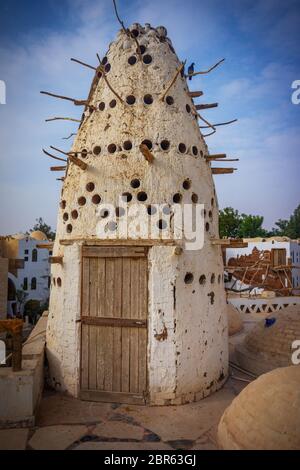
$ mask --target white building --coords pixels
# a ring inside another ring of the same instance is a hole
[[[8,317],[17,313],[16,294],[16,290],[24,290],[28,295],[25,301],[33,300],[37,300],[41,305],[48,301],[50,285],[50,269],[49,258],[53,253],[46,246],[51,247],[52,242],[48,240],[45,234],[40,231],[33,231],[30,235],[20,234],[13,235],[2,240],[4,244],[6,253],[5,257],[11,260],[24,260],[23,268],[8,269],[8,284],[7,311]]]

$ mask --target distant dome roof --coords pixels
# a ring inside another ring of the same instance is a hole
[[[251,383],[236,397],[225,411],[218,426],[218,442],[221,449],[229,450],[300,450],[300,366],[291,366],[284,368],[279,368],[260,377]]]
[[[234,307],[231,303],[228,303],[227,307],[228,325],[228,332],[229,336],[231,336],[239,332],[243,329],[243,319],[242,315],[238,310],[238,309]]]
[[[241,366],[257,375],[267,372],[276,368],[292,365],[291,360],[293,350],[292,347],[292,342],[300,338],[300,304],[296,304],[285,308],[273,313],[264,320],[261,321],[250,331],[241,344],[237,345],[235,350],[237,359]]]
[[[47,236],[42,231],[36,230],[38,231],[34,231],[30,233],[30,238],[41,241],[42,240],[47,240]]]

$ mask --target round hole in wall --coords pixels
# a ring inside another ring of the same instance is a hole
[[[136,100],[134,96],[132,95],[130,95],[126,97],[126,100],[127,104],[132,105],[134,104]]]
[[[139,45],[140,53],[143,54],[144,54],[146,50],[146,46],[144,45]],[[138,48],[136,52],[138,53]]]
[[[144,139],[146,140],[142,141],[142,144],[147,146],[150,151],[152,148],[152,142],[150,140]]]
[[[105,58],[104,56],[101,62],[102,65],[106,65],[108,61],[108,59],[106,55]]]
[[[86,158],[88,154],[88,153],[87,149],[82,149],[81,153],[81,157],[84,158]]]
[[[73,228],[71,224],[68,224],[66,228],[67,232],[67,233],[71,233]]]
[[[200,286],[201,285],[205,285],[206,281],[206,276],[203,274],[202,274],[199,279]]]
[[[117,148],[115,144],[109,144],[107,148],[109,153],[112,154],[116,152]]]
[[[88,184],[87,182],[86,189],[88,192],[92,192],[95,188],[95,186],[93,182],[89,182]]]
[[[78,203],[80,206],[84,206],[86,203],[86,198],[82,196],[78,198]]]
[[[98,156],[101,152],[101,147],[97,145],[97,146],[94,147],[93,150],[94,155]]]
[[[211,278],[211,284],[215,283],[215,275],[216,274],[212,273]]]
[[[146,201],[148,197],[146,192],[141,191],[141,192],[138,193],[137,196],[138,201],[143,202],[145,202]]]
[[[193,203],[197,203],[198,201],[198,195],[195,193],[193,193],[191,197],[191,199]]]
[[[173,105],[174,103],[174,98],[171,96],[167,96],[166,99],[166,103],[169,105]]]
[[[202,209],[201,211],[201,215],[204,217],[206,217],[206,209]]]
[[[219,273],[218,278],[218,284],[222,283],[221,282],[221,276]]]
[[[73,218],[74,220],[78,218],[78,211],[77,210],[73,210],[71,213],[72,220]]]
[[[203,152],[204,151],[200,150],[200,156],[203,157]]]
[[[150,64],[152,62],[152,58],[151,55],[147,54],[143,56],[143,62],[146,64]]]
[[[117,103],[115,99],[114,99],[110,101],[109,105],[112,109],[113,108],[115,107]]]
[[[94,195],[93,195],[92,199],[92,203],[96,204],[96,205],[100,203],[101,202],[101,198],[100,195],[96,194]]]
[[[184,143],[180,143],[178,146],[178,149],[180,153],[184,154],[186,151],[186,145]]]
[[[191,185],[191,180],[189,179],[185,179],[187,180],[184,180],[182,185],[185,190],[186,190],[190,189]]]
[[[190,284],[192,283],[194,279],[194,275],[191,273],[189,272],[185,274],[184,280],[185,284]]]
[[[167,205],[165,206],[164,206],[162,210],[163,214],[168,215],[170,215],[171,211],[170,207]]]
[[[153,205],[148,205],[147,210],[148,215],[152,216],[153,215],[157,212],[157,208]]]
[[[102,111],[105,109],[105,103],[104,102],[100,102],[98,106],[99,110]]]
[[[139,35],[139,31],[136,29],[134,29],[130,31],[132,36],[134,37],[138,37]]]
[[[153,102],[153,98],[151,94],[146,94],[144,97],[144,103],[148,105],[151,105]]]
[[[162,150],[166,151],[168,150],[170,146],[170,142],[167,140],[163,140],[160,145],[161,145]]]
[[[208,214],[210,219],[212,219],[213,215],[212,211],[210,209]]]
[[[64,200],[63,199],[60,203],[60,207],[63,209],[65,209],[66,205],[66,201]]]
[[[134,56],[130,56],[128,59],[128,63],[131,65],[132,65],[136,64],[137,60],[138,59]]]
[[[167,222],[165,220],[161,219],[157,222],[157,225],[159,229],[159,230],[163,230],[167,228]]]
[[[186,104],[186,110],[189,114],[191,112],[191,108],[189,104]]]
[[[128,192],[124,192],[121,197],[124,202],[130,202],[132,199],[132,194]]]
[[[197,156],[198,154],[198,148],[196,146],[192,146],[192,152],[194,156]]]
[[[109,222],[108,222],[107,226],[108,230],[112,231],[116,231],[117,229],[117,223],[115,221],[111,221]]]
[[[173,196],[173,202],[176,203],[180,203],[182,199],[182,195],[179,193],[175,193]]]
[[[128,151],[132,149],[132,142],[128,140],[129,141],[125,141],[123,144],[123,146],[124,150]]]
[[[133,179],[130,184],[132,188],[136,188],[135,189],[140,187],[140,180],[138,179]]]
[[[209,231],[210,226],[208,222],[206,222],[205,227],[206,231]]]
[[[97,77],[100,79],[102,76],[102,72],[101,71],[97,71]]]
[[[211,198],[211,206],[215,205],[214,204],[214,198]]]
[[[58,277],[57,280],[57,286],[60,287],[61,287],[62,283],[62,281],[60,277]]]
[[[110,71],[111,67],[111,66],[108,62],[105,66],[105,72],[108,73]]]
[[[54,277],[53,276],[52,280],[54,287],[56,284],[56,278]]]
[[[108,217],[109,215],[109,210],[105,208],[101,209],[100,213],[100,217],[103,218],[103,219]]]
[[[63,215],[63,220],[66,221],[70,218],[69,217],[68,213],[65,212]]]
[[[116,207],[116,217],[119,217],[117,218],[124,216],[125,214],[125,209],[122,207]]]

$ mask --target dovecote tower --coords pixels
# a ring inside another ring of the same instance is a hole
[[[47,355],[50,367],[50,379],[53,385],[83,399],[163,405],[184,403],[203,398],[221,387],[227,377],[228,357],[228,332],[221,249],[218,245],[218,205],[212,175],[211,161],[205,141],[199,129],[197,109],[192,97],[200,96],[202,92],[191,92],[188,87],[183,65],[179,60],[164,27],[156,28],[134,24],[127,32],[122,28],[97,68],[87,102],[74,102],[86,106],[73,146],[67,154],[56,236],[52,261],[52,284],[47,335]],[[175,210],[186,206],[195,210],[201,206],[201,217],[196,229],[202,239],[201,246],[186,245],[183,238],[174,235],[176,223]]]

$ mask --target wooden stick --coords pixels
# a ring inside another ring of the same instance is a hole
[[[208,158],[210,157],[214,159],[220,159],[220,158],[224,159],[228,156],[227,155],[223,153],[224,154],[214,154],[208,155],[204,158]]]
[[[76,135],[78,134],[76,133],[71,133],[68,137],[64,137],[61,139],[66,140],[67,140]]]
[[[77,165],[80,169],[85,170],[87,169],[88,165],[83,161],[77,157],[71,155],[70,154],[69,159],[73,164]]]
[[[50,167],[50,171],[65,171],[67,167],[68,166],[53,166],[55,167]]]
[[[209,157],[208,158],[207,156],[206,161],[211,161],[226,162],[239,161],[239,159],[238,158],[234,159],[217,159]]]
[[[174,76],[167,87],[165,91],[160,98],[161,101],[164,101],[165,97],[172,86],[175,82],[179,74],[184,67],[186,62],[186,59],[177,69]]]
[[[216,131],[215,127],[204,118],[198,113],[196,111],[196,116],[197,116],[211,128],[215,131]],[[210,135],[209,133],[208,135]]]
[[[49,257],[49,260],[50,264],[63,264],[63,256],[53,256]]]
[[[113,0],[113,3],[115,12],[117,19],[126,35],[134,39],[137,45],[137,49],[140,61],[142,61],[142,56],[139,43],[138,42],[136,37],[126,28],[125,27],[123,22],[120,18],[118,13],[116,4],[115,0]]]
[[[42,149],[43,153],[48,156],[56,160],[63,161],[63,162],[67,162],[67,160],[59,157],[57,157],[53,155],[46,151],[47,150]]]
[[[40,91],[41,94],[44,94],[53,97],[70,101],[74,103],[75,105],[82,106],[88,106],[88,104],[87,100],[78,100],[68,97],[61,95],[59,95],[44,91]]]
[[[188,94],[188,96],[192,97],[190,98],[194,98],[201,97],[203,95],[203,91],[189,91]]]
[[[81,151],[75,152],[66,152],[53,146],[50,146],[50,148],[54,150],[67,156],[73,155],[76,156],[78,154],[82,154],[82,152]],[[92,152],[87,152],[90,153]]]
[[[151,164],[153,163],[154,159],[154,158],[153,154],[152,154],[147,146],[148,145],[142,144],[139,147],[141,152],[147,161]]]
[[[214,167],[216,168],[212,168],[212,174],[228,174],[232,173],[236,170],[238,169],[234,168],[218,168]]]
[[[225,61],[225,58],[222,59],[214,65],[207,70],[206,71],[194,72],[191,74],[186,75],[186,77],[190,77],[202,74],[207,74],[211,72],[213,70],[223,62]]]
[[[118,99],[121,103],[125,104],[123,100],[113,88],[108,81],[106,75],[105,69],[101,64],[99,68],[103,75],[103,77],[107,85],[112,92]]]
[[[49,122],[57,120],[66,120],[74,122],[76,122],[80,123],[82,121],[77,119],[65,117],[53,117],[55,118],[50,118],[45,120],[45,122]]]
[[[93,70],[97,71],[97,68],[95,67],[85,63],[77,59],[73,58],[70,59],[70,60],[84,66]]]
[[[217,130],[213,130],[213,131],[207,134],[202,134],[203,137],[207,137],[212,135],[217,132],[215,131]]]
[[[218,107],[218,103],[213,103],[209,104],[199,104],[195,106],[197,110],[211,109],[212,108]]]
[[[239,120],[237,119],[235,119],[233,120],[221,123],[213,124],[214,127],[216,127],[230,124],[235,122]],[[199,128],[207,128],[210,126],[199,126]]]
[[[57,181],[62,181],[62,182],[66,179],[63,177],[59,178],[56,178]]]

